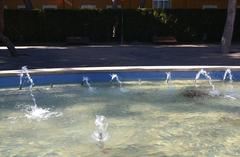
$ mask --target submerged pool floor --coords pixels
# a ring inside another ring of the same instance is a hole
[[[56,85],[51,88],[46,86],[34,87],[34,93],[38,106],[44,108],[50,108],[50,111],[62,114],[44,119],[28,119],[26,116],[26,106],[33,105],[31,98],[27,89],[19,90],[15,88],[0,89],[0,154],[4,157],[12,156],[25,157],[71,157],[75,156],[88,157],[150,157],[173,156],[195,157],[198,156],[240,156],[240,82],[231,83],[214,82],[216,88],[220,94],[214,97],[206,95],[211,89],[205,81],[199,83],[200,87],[195,87],[192,81],[173,81],[168,85],[164,82],[129,82],[123,85],[121,89],[117,86],[106,84],[102,85],[94,84],[94,91],[90,91],[85,87],[78,84],[60,85]],[[95,129],[95,115],[104,115],[107,119],[109,126],[107,131],[109,134],[109,139],[101,146],[90,137]],[[192,94],[193,91],[201,91],[200,94]]]

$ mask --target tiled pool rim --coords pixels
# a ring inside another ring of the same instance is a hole
[[[99,72],[155,72],[153,71],[157,72],[182,71],[199,71],[200,69],[204,69],[208,71],[223,71],[227,69],[231,69],[233,71],[240,71],[240,66],[122,66],[118,67],[83,67],[63,68],[55,68],[35,69],[29,69],[30,74],[53,74],[72,73],[80,73]],[[4,70],[0,71],[0,76],[15,76],[20,73],[20,70]]]
[[[165,80],[166,76],[165,72],[172,72],[172,80],[194,80],[196,73],[201,69],[203,69],[210,73],[212,79],[217,80],[222,80],[225,70],[231,69],[233,74],[233,81],[240,81],[240,66],[124,66],[122,67],[86,67],[64,68],[59,68],[37,69],[29,69],[29,73],[31,74],[36,85],[59,84],[80,83],[83,77],[89,77],[90,81],[94,83],[95,82],[106,82],[110,81],[110,74],[114,73],[118,74],[121,80],[126,81],[151,80]],[[17,87],[19,82],[19,76],[20,70],[7,70],[5,71],[0,71],[0,87]]]

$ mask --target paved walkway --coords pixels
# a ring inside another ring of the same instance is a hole
[[[62,46],[58,47],[40,46],[17,47],[20,56],[15,58],[10,57],[7,50],[3,47],[0,47],[0,70],[20,69],[20,66],[27,65],[31,68],[46,68],[79,67],[109,66],[150,66],[173,65],[240,65],[240,45],[234,45],[233,48],[234,53],[226,55],[221,54],[220,51],[219,45],[169,45],[165,46],[149,45],[99,45],[97,46],[72,46],[66,47]]]

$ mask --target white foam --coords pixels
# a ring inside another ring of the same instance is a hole
[[[39,107],[31,107],[31,110],[27,110],[26,114],[25,112],[25,117],[29,119],[41,121],[39,120],[45,120],[51,117],[58,117],[62,115],[62,113],[60,112],[51,112],[49,108],[44,109]]]

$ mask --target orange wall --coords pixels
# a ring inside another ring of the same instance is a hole
[[[81,6],[82,5],[87,4],[91,4],[96,5],[97,8],[106,8],[107,5],[112,5],[112,0],[72,0],[73,4],[74,7],[72,8],[80,8]],[[119,5],[120,5],[124,8],[138,8],[139,6],[139,1],[137,0],[119,0]],[[146,0],[146,8],[151,8],[152,6],[152,0]]]
[[[73,8],[80,8],[82,4],[83,5],[87,5],[85,4],[91,5],[89,4],[96,5],[97,8],[101,8],[104,7],[103,5],[105,4],[105,6],[107,5],[109,4],[109,0],[101,0],[101,2],[98,0],[80,0],[82,1],[78,0],[72,0],[73,6]]]
[[[107,5],[112,5],[112,0],[67,0],[73,3],[73,7],[63,3],[64,0],[32,0],[34,8],[42,8],[42,5],[57,5],[59,9],[64,7],[67,8],[74,8],[76,9],[81,7],[81,5],[91,4],[96,5],[97,8],[106,8]],[[203,5],[217,5],[219,9],[220,8],[226,8],[227,4],[227,0],[171,0],[171,4],[173,9],[201,9]],[[119,0],[120,5],[124,8],[138,8],[139,6],[139,1],[137,0]],[[9,9],[17,9],[17,5],[23,5],[23,0],[5,0],[5,3]],[[152,0],[146,0],[146,8],[151,8],[152,6]],[[240,6],[240,0],[238,0],[238,6]]]
[[[81,5],[88,5],[93,4],[91,5],[96,5],[97,8],[106,8],[107,5],[112,5],[112,0],[67,0],[71,2],[72,2],[73,6],[69,6],[66,2],[64,5],[63,1],[65,0],[32,0],[32,1],[34,8],[42,8],[42,5],[57,5],[59,9],[64,7],[67,8],[74,8],[76,9],[81,7]],[[119,0],[119,5],[120,5],[124,8],[138,8],[139,6],[139,1],[137,0]],[[6,4],[9,9],[17,9],[18,4],[19,5],[23,5],[23,0],[5,0],[5,6]],[[146,0],[146,6],[147,8],[151,8],[152,6],[152,0]]]
[[[33,6],[36,8],[42,8],[42,5],[56,5],[59,7],[57,8],[62,8],[63,6],[63,0],[32,0]],[[8,8],[11,9],[17,9],[18,4],[19,5],[23,5],[23,0],[5,0],[5,6],[6,4]]]

